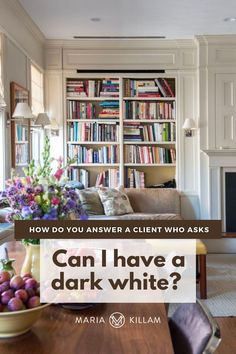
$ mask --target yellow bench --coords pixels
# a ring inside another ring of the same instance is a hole
[[[200,298],[202,299],[206,299],[207,297],[207,286],[206,267],[206,260],[207,250],[206,246],[201,240],[197,239],[196,241],[196,245],[197,265],[197,281],[199,282],[200,292]]]

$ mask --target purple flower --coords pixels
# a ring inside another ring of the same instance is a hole
[[[21,181],[19,180],[17,180],[15,184],[18,189],[19,189],[23,188],[23,185]]]
[[[76,202],[73,200],[71,199],[67,201],[66,205],[69,209],[70,210],[76,208]]]
[[[48,192],[51,193],[53,193],[55,191],[55,187],[53,186],[49,186],[48,188]]]
[[[16,194],[18,191],[16,187],[12,186],[8,188],[7,191],[6,190],[8,196],[12,196]]]
[[[39,185],[35,187],[34,190],[34,191],[36,195],[41,193],[45,190],[44,189],[42,185]]]
[[[29,206],[24,206],[22,209],[21,213],[23,218],[27,218],[31,216],[33,212]]]
[[[30,194],[34,192],[34,189],[32,187],[28,186],[26,189],[26,193]]]

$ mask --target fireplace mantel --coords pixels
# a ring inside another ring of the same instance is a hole
[[[214,156],[236,156],[236,149],[212,149],[208,150],[200,150],[203,152],[209,156],[209,157]]]
[[[236,167],[236,149],[211,149],[207,150],[200,150],[209,157],[209,167]]]

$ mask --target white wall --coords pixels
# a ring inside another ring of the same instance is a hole
[[[26,54],[41,67],[45,66],[44,65],[44,55],[43,51],[44,39],[43,35],[33,22],[17,0],[0,0],[0,32],[6,33],[8,37],[15,41],[21,48],[24,53]]]
[[[30,60],[43,69],[44,65],[44,38],[42,34],[30,18],[23,9],[17,0],[0,0],[0,33],[2,33],[3,57],[3,81],[7,106],[6,112],[10,114],[10,82],[14,81],[26,88],[30,89]],[[6,163],[5,170],[6,178],[8,178],[10,174],[11,164],[11,143],[10,126],[6,126],[6,133],[5,137],[6,149]]]
[[[28,87],[27,83],[28,73],[27,66],[28,68],[28,60],[24,53],[17,47],[16,47],[14,43],[5,36],[3,38],[3,77],[5,93],[5,98],[7,105],[6,113],[7,111],[10,115],[10,82],[14,81],[23,86],[24,87]],[[6,170],[5,173],[7,178],[9,178],[11,166],[11,135],[10,126],[7,126],[5,133],[5,146],[6,162],[5,166]]]

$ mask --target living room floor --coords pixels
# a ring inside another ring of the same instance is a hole
[[[235,354],[236,352],[236,343],[235,339],[236,327],[236,317],[218,317],[216,319],[220,327],[221,331],[222,340],[220,345],[218,349],[215,353],[216,354]]]

